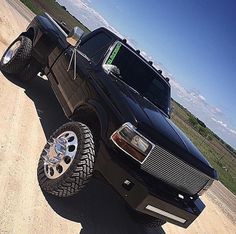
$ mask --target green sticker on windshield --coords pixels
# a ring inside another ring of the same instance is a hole
[[[109,57],[109,58],[106,63],[107,64],[112,64],[112,63],[115,58],[121,47],[121,44],[119,43],[117,43],[113,51]]]

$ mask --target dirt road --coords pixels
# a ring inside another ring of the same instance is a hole
[[[38,185],[36,174],[37,162],[46,139],[52,131],[66,121],[58,103],[51,91],[46,80],[38,77],[31,85],[27,86],[5,77],[0,72],[0,127],[1,131],[0,138],[0,179],[1,183],[0,190],[0,233],[86,233],[90,234],[97,233],[169,233],[236,233],[235,213],[236,209],[236,198],[218,182],[203,198],[207,207],[197,221],[186,230],[182,229],[170,224],[166,224],[159,230],[147,229],[136,223],[132,220],[126,210],[125,204],[111,188],[103,182],[94,179],[85,190],[77,196],[66,199],[59,199],[42,193]],[[0,56],[8,44],[21,32],[25,29],[29,19],[34,15],[18,2],[11,0],[1,0],[0,23]]]

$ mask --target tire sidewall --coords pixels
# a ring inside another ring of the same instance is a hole
[[[8,47],[4,53],[0,61],[0,70],[9,74],[13,74],[20,73],[24,67],[28,64],[31,57],[32,49],[32,41],[28,38],[24,36],[20,36],[14,40]],[[18,41],[21,43],[13,57],[6,63],[4,65],[3,60],[3,59],[11,47]],[[24,51],[24,50],[27,45],[27,51]],[[20,55],[24,52],[26,53],[24,55]]]
[[[54,179],[51,179],[46,176],[44,169],[44,160],[42,157],[43,153],[44,155],[44,150],[41,155],[38,166],[38,171],[43,170],[44,175],[45,177],[45,181],[43,185],[44,186],[40,185],[42,189],[47,191],[48,192],[52,192],[57,188],[64,183],[66,183],[71,178],[79,164],[81,163],[82,152],[85,139],[84,136],[78,127],[75,123],[69,123],[65,124],[53,133],[49,139],[50,142],[52,139],[57,137],[66,131],[73,131],[76,135],[78,140],[78,144],[74,158],[67,170],[59,177]],[[48,149],[49,148],[49,144],[47,143],[44,148],[44,149]]]
[[[13,60],[14,60],[16,56],[18,51],[22,45],[22,39],[23,41],[22,37],[19,37],[13,41],[8,47],[4,53],[2,57],[0,62],[1,66],[2,67],[8,64]],[[9,63],[4,64],[3,62],[3,58],[4,58],[6,54],[13,45],[17,42],[20,41],[21,43],[20,47],[18,47],[17,51],[14,55],[8,62]]]

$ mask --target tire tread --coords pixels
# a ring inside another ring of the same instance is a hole
[[[62,131],[68,130],[73,125],[73,127],[79,129],[82,140],[83,138],[83,143],[78,144],[77,154],[79,154],[79,160],[77,155],[76,155],[71,165],[68,169],[69,172],[66,171],[62,176],[57,179],[49,181],[50,179],[45,175],[43,163],[42,153],[39,161],[38,168],[38,178],[40,186],[42,189],[56,196],[62,197],[66,197],[71,196],[78,192],[88,183],[90,179],[93,174],[94,163],[95,159],[95,153],[94,146],[93,137],[90,130],[87,126],[82,123],[76,122],[72,122],[74,123],[69,123],[65,124],[53,133],[52,137]],[[72,166],[73,162],[76,165]]]
[[[15,40],[13,41],[5,52],[3,56],[2,56],[0,69],[2,69],[0,70],[9,74],[19,74],[29,62],[31,57],[32,49],[32,40],[24,36],[20,36]],[[4,64],[3,63],[3,58],[6,53],[11,46],[19,40],[21,41],[21,45],[14,56],[13,57],[8,63]]]

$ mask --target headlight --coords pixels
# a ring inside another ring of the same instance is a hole
[[[147,139],[138,132],[136,130],[134,126],[133,125],[129,123],[125,123],[124,125],[112,134],[111,139],[114,143],[117,146],[127,154],[140,162],[144,162],[143,161],[153,148],[154,144]]]

